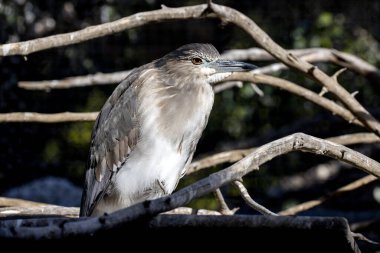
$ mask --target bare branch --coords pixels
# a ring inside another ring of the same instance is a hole
[[[226,202],[220,189],[221,188],[217,188],[214,192],[214,194],[219,204],[219,211],[224,215],[233,215],[234,213],[228,206]]]
[[[332,137],[325,139],[342,145],[347,145],[362,144],[366,143],[367,144],[376,143],[380,143],[380,137],[372,133],[356,133],[352,134],[348,134],[334,137]]]
[[[0,207],[36,207],[45,206],[48,204],[26,200],[11,198],[4,197],[0,197]]]
[[[47,37],[21,42],[0,45],[0,56],[21,55],[25,55],[47,49],[70,45],[120,32],[124,30],[142,26],[154,22],[159,22],[173,20],[203,18],[204,12],[207,8],[206,4],[188,7],[172,8],[165,8],[158,10],[137,13],[133,15],[111,22],[92,26],[73,32],[55,35]]]
[[[354,55],[333,49],[327,48],[307,48],[305,49],[291,49],[286,51],[298,57],[299,57],[308,62],[331,62],[343,67],[347,68],[359,74],[367,77],[370,75],[374,76],[380,79],[380,70],[362,59]],[[229,50],[223,53],[222,57],[226,59],[245,61],[245,60],[258,61],[271,61],[275,59],[273,56],[263,49],[259,48],[251,48],[247,49],[237,49]],[[276,63],[269,66],[276,70],[287,68],[286,66],[280,63]],[[259,73],[271,73],[265,71],[259,71]]]
[[[3,237],[40,239],[45,238],[60,238],[72,235],[77,235],[93,233],[102,229],[107,229],[127,223],[138,218],[147,217],[151,217],[159,213],[167,211],[185,205],[194,199],[214,191],[224,185],[232,182],[255,170],[258,170],[259,166],[267,162],[280,155],[295,151],[303,151],[326,156],[346,162],[370,174],[380,177],[380,164],[376,161],[346,147],[327,141],[301,133],[298,133],[282,138],[262,146],[246,157],[229,167],[225,169],[212,174],[207,177],[168,196],[138,204],[115,212],[111,214],[97,217],[82,219],[76,219],[58,224],[52,220],[47,227],[27,227],[21,222],[15,224],[13,221],[2,221],[3,226],[0,229],[0,233]]]
[[[371,175],[368,175],[349,184],[342,187],[331,193],[326,196],[319,198],[315,200],[308,201],[297,205],[282,211],[278,213],[281,215],[294,215],[301,212],[308,210],[314,207],[322,204],[327,201],[340,195],[345,192],[347,192],[355,190],[372,182],[376,180],[377,178]]]
[[[203,169],[225,163],[230,163],[235,162],[243,158],[254,151],[257,148],[250,148],[248,149],[242,149],[226,151],[211,155],[196,161],[192,162],[189,166],[187,170],[186,175],[188,175]],[[344,145],[351,145],[365,143],[380,143],[380,138],[372,133],[356,133],[354,134],[350,134],[327,138],[326,140],[339,144]]]
[[[276,58],[285,64],[300,71],[310,78],[314,79],[324,86],[342,102],[365,126],[376,134],[380,136],[380,124],[371,114],[336,81],[316,67],[292,54],[282,48],[277,44],[259,27],[248,17],[236,10],[228,7],[214,4],[212,4],[211,8],[218,17],[224,21],[232,23],[240,27],[250,35],[261,46]]]
[[[294,94],[302,97],[338,115],[349,122],[362,126],[362,123],[355,119],[355,116],[348,110],[332,101],[317,94],[307,89],[293,83],[284,79],[277,78],[272,76],[251,73],[249,72],[237,72],[225,79],[228,80],[236,80],[247,81],[255,83],[260,83],[270,85],[290,92]]]
[[[59,206],[48,205],[44,206],[24,207],[6,207],[0,208],[0,217],[23,216],[57,216],[74,217],[78,217],[79,215],[79,208],[75,207],[67,207]]]
[[[74,121],[94,121],[98,114],[98,112],[78,113],[66,112],[62,113],[46,114],[31,112],[17,112],[13,113],[6,113],[0,114],[0,122],[29,122],[50,123],[54,123]]]
[[[347,68],[342,68],[340,69],[333,74],[332,77],[335,81],[338,81],[338,78],[341,74],[347,70]]]
[[[79,208],[73,207],[66,207],[37,202],[20,199],[0,197],[0,217],[21,216],[58,216],[75,217],[79,217]]]
[[[264,215],[267,215],[278,216],[277,214],[271,211],[253,200],[250,196],[247,189],[245,187],[240,181],[237,180],[233,182],[234,184],[238,189],[242,197],[247,204],[248,205],[255,210]]]
[[[221,215],[223,214],[217,211],[204,209],[195,209],[187,207],[179,207],[172,210],[162,213],[163,215],[166,214],[173,214],[192,215]]]
[[[229,89],[235,87],[241,88],[243,85],[244,84],[240,81],[227,81],[215,86],[213,86],[214,93],[218,93],[227,89]]]
[[[70,77],[60,80],[31,81],[21,81],[18,83],[18,87],[30,90],[41,90],[62,89],[66,89],[74,87],[83,87],[85,86],[96,85],[115,84],[120,82],[128,76],[131,71],[127,70],[128,71],[123,71],[105,74],[103,73],[99,73],[92,75],[80,76],[74,77]]]

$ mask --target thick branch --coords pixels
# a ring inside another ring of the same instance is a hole
[[[47,49],[70,45],[120,32],[124,30],[142,26],[150,23],[171,20],[179,20],[197,18],[202,18],[207,6],[207,4],[188,7],[174,8],[166,8],[152,11],[137,13],[133,15],[111,22],[93,26],[90,26],[84,29],[78,31],[67,33],[21,42],[0,45],[0,56],[21,55],[27,55],[31,53]]]
[[[98,112],[78,113],[66,112],[62,113],[46,114],[31,112],[17,112],[13,113],[6,113],[0,114],[0,122],[29,122],[50,123],[54,123],[74,121],[94,121],[98,114]]]
[[[316,80],[325,87],[339,99],[365,126],[378,135],[380,135],[380,123],[348,92],[333,78],[329,76],[320,70],[318,68],[290,53],[289,53],[277,44],[259,27],[253,21],[243,14],[236,10],[228,7],[214,4],[212,4],[211,8],[218,17],[224,21],[232,23],[240,27],[250,35],[261,46],[276,58],[285,64],[298,70],[311,78]]]
[[[259,148],[249,155],[233,165],[221,171],[214,173],[203,179],[168,196],[138,204],[125,209],[120,210],[108,215],[98,217],[82,219],[78,219],[59,224],[53,220],[47,227],[25,227],[22,222],[16,224],[12,221],[3,221],[0,230],[0,236],[7,237],[32,238],[36,239],[47,238],[58,238],[76,235],[92,233],[124,224],[136,219],[144,217],[150,217],[158,214],[184,205],[196,198],[212,192],[224,185],[239,179],[251,172],[258,169],[261,164],[265,163],[278,156],[294,151],[302,151],[331,157],[349,163],[358,168],[376,176],[380,178],[380,164],[376,161],[346,147],[301,133],[297,133],[280,139],[267,144]]]
[[[343,193],[347,192],[352,191],[368,184],[376,180],[377,178],[371,175],[368,175],[349,184],[342,187],[331,193],[326,196],[319,198],[315,200],[308,201],[297,205],[282,211],[278,213],[281,215],[294,215],[301,212],[305,211],[322,204],[327,201],[331,199],[341,195]]]

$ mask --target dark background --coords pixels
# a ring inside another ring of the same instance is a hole
[[[219,20],[193,20],[152,24],[75,45],[52,49],[32,54],[26,57],[16,56],[0,58],[0,112],[28,111],[46,113],[69,111],[78,112],[99,110],[116,85],[97,86],[64,90],[38,91],[28,91],[16,87],[19,80],[47,80],[103,72],[111,72],[129,69],[151,61],[184,44],[194,42],[213,43],[220,52],[228,49],[257,47],[256,43],[245,33],[232,25],[222,25]],[[234,1],[215,1],[235,8],[250,17],[278,43],[285,48],[329,47],[354,54],[378,67],[380,58],[380,1],[316,1],[312,0],[298,1]],[[292,133],[300,131],[322,138],[362,131],[359,127],[353,126],[328,112],[309,102],[280,90],[260,85],[265,95],[261,98],[247,85],[242,88],[231,89],[217,95],[208,126],[198,146],[196,158],[225,149],[253,147]],[[81,188],[93,122],[83,123],[39,124],[0,123],[0,194],[36,179],[48,176],[63,177]],[[77,30],[88,26],[111,21],[139,12],[158,9],[163,4],[169,7],[176,7],[204,3],[204,1],[111,1],[82,0],[72,1],[32,1],[18,0],[12,1],[0,0],[0,44],[9,43]],[[311,182],[296,190],[290,190],[280,185],[284,178],[301,173],[330,159],[303,153],[297,153],[278,158],[263,166],[260,170],[245,177],[245,182],[254,198],[273,210],[278,211],[292,204],[318,197],[355,179],[362,177],[364,173],[346,166],[337,165],[340,169],[334,176],[316,183]],[[379,218],[380,184],[375,182],[353,193],[347,194],[336,200],[304,214],[310,215],[337,215],[349,218],[351,222]],[[341,83],[349,92],[360,91],[355,98],[380,119],[380,82],[372,82],[347,70],[340,78]],[[292,70],[274,74],[319,92],[320,86]],[[250,212],[241,202],[237,192],[231,186],[223,188],[231,207],[242,205],[241,213]],[[379,145],[359,145],[352,147],[375,159],[379,157]],[[191,203],[196,208],[215,208],[216,204],[211,195]],[[228,165],[224,164],[182,180],[180,187]],[[317,64],[320,68],[331,75],[340,68],[331,64]],[[264,62],[255,62],[256,65],[263,66]]]

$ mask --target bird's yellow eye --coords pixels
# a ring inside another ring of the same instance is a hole
[[[191,61],[194,65],[199,65],[203,63],[202,59],[200,58],[195,57],[197,58],[192,58]]]

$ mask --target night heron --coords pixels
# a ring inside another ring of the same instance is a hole
[[[170,194],[175,188],[180,178],[185,174],[186,168],[191,161],[199,139],[206,125],[213,104],[214,96],[213,90],[210,84],[218,82],[229,76],[231,72],[252,70],[256,67],[250,64],[232,61],[220,60],[218,51],[211,44],[189,44],[181,47],[159,59],[135,69],[116,88],[103,107],[95,123],[93,130],[80,212],[80,216],[95,216],[115,211],[146,200],[150,200]]]

